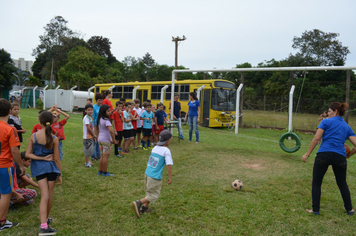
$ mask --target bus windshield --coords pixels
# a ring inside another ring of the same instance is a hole
[[[220,88],[221,89],[213,89],[212,92],[212,102],[211,107],[213,110],[222,111],[235,111],[236,109],[236,91],[233,90]]]

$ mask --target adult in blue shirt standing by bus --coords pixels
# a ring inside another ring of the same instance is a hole
[[[185,118],[186,121],[188,116],[189,130],[189,142],[193,141],[192,140],[192,138],[193,126],[195,131],[196,137],[196,143],[199,143],[199,135],[198,124],[200,121],[200,103],[196,96],[197,95],[193,92],[192,91],[189,95],[190,100],[188,103],[188,109]]]

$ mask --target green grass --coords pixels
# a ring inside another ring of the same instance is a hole
[[[285,153],[279,148],[278,141],[284,131],[261,129],[240,129],[237,136],[227,130],[200,128],[200,143],[173,140],[170,146],[174,161],[173,172],[173,184],[167,185],[167,172],[165,168],[161,195],[157,202],[151,206],[154,212],[139,219],[135,217],[130,203],[145,196],[144,187],[144,173],[149,155],[148,151],[137,150],[121,159],[110,154],[108,170],[116,175],[106,178],[97,175],[97,164],[91,169],[85,168],[82,144],[82,128],[81,115],[72,115],[64,129],[67,140],[64,141],[63,184],[55,188],[51,215],[55,220],[53,226],[59,231],[58,235],[278,235],[354,235],[355,216],[347,216],[343,207],[343,203],[331,169],[326,174],[322,188],[321,215],[318,217],[306,214],[305,209],[311,207],[311,185],[314,154],[305,164],[300,160],[309,145],[313,135],[300,134],[302,146],[298,152],[291,154]],[[32,206],[20,206],[18,210],[9,213],[8,220],[20,222],[19,226],[6,232],[12,235],[35,235],[38,231],[39,216],[38,211],[40,195]],[[37,121],[37,110],[21,109],[20,114],[25,128],[30,130]],[[356,195],[356,184],[353,180],[356,176],[356,162],[351,157],[348,168],[348,182],[353,200]],[[234,191],[230,185],[234,179],[239,179],[245,184],[241,191]],[[25,150],[30,134],[26,132],[21,150]],[[188,136],[187,127],[183,127],[186,140]]]

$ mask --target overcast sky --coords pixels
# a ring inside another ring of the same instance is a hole
[[[36,60],[31,54],[33,50],[39,43],[39,36],[45,32],[43,28],[55,16],[60,15],[68,21],[68,26],[73,30],[82,32],[86,41],[92,36],[101,36],[109,38],[112,43],[112,52],[117,59],[121,61],[127,56],[143,57],[148,51],[158,64],[174,65],[174,58],[175,48],[172,37],[185,35],[187,39],[179,44],[178,64],[193,69],[231,68],[241,63],[248,62],[255,66],[259,63],[273,59],[281,60],[296,52],[292,47],[292,40],[294,36],[300,36],[305,30],[319,29],[325,32],[331,32],[340,33],[338,40],[352,52],[347,56],[346,66],[356,66],[356,0],[301,0],[297,1],[279,0],[222,0],[218,1],[200,0],[182,0],[178,1],[162,0],[137,0],[133,1],[109,0],[94,1],[90,0],[63,0],[59,1],[43,0],[32,1],[28,0],[0,0],[0,47],[8,51],[14,59],[22,57],[28,60]]]

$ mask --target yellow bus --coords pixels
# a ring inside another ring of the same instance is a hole
[[[200,125],[207,127],[224,127],[228,126],[233,122],[232,117],[235,117],[236,103],[236,91],[235,86],[232,82],[224,80],[184,80],[180,81],[175,81],[175,87],[174,92],[179,94],[180,98],[182,118],[184,118],[188,108],[189,94],[191,92],[196,92],[200,87],[205,86],[200,92],[201,114]],[[166,111],[168,116],[170,115],[169,107],[171,100],[171,81],[137,82],[97,84],[95,86],[95,93],[102,93],[112,87],[112,97],[111,102],[114,108],[116,103],[121,98],[125,98],[127,102],[133,100],[134,89],[140,86],[135,92],[135,98],[140,99],[141,103],[147,100],[151,100],[151,103],[155,105],[161,101],[161,89],[168,84],[168,88],[164,92],[163,102],[167,109]]]

